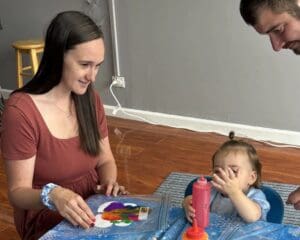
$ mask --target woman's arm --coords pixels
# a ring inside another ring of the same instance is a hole
[[[41,209],[45,207],[42,203],[40,198],[41,190],[32,188],[32,184],[35,161],[35,156],[32,157],[24,160],[5,161],[5,169],[8,181],[8,194],[11,204],[16,207],[23,209]],[[50,199],[51,199],[56,207],[57,211],[74,225],[79,225],[85,228],[89,228],[94,221],[95,217],[90,209],[83,199],[79,195],[68,189],[61,187],[55,187],[49,194]]]
[[[4,161],[8,184],[8,196],[10,201],[12,205],[22,209],[40,209],[44,207],[40,200],[40,196],[41,190],[33,189],[32,184],[35,161],[35,156],[25,160]]]
[[[97,166],[97,172],[99,177],[99,181],[101,185],[97,187],[97,192],[103,192],[107,195],[111,195],[111,194],[115,196],[119,194],[119,193],[124,194],[126,194],[125,188],[123,186],[119,186],[117,182],[117,169],[114,157],[111,150],[109,141],[108,137],[103,138],[105,139],[101,139],[100,144],[100,148],[101,150],[98,163]]]

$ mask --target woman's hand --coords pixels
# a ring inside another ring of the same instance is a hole
[[[98,193],[104,194],[108,196],[112,195],[113,196],[122,195],[126,195],[130,192],[126,191],[125,187],[120,185],[116,182],[109,182],[107,183],[106,183],[99,185],[96,186],[95,192]]]
[[[186,217],[188,220],[188,221],[192,223],[195,216],[195,210],[192,206],[192,195],[190,195],[186,197],[185,198],[182,203],[182,207],[183,207],[185,211]]]
[[[80,226],[86,229],[92,226],[95,221],[95,217],[91,210],[87,204],[82,198],[81,196],[68,189],[61,187],[56,187],[51,191],[49,196],[51,200],[52,200],[56,207],[58,212],[75,226]]]

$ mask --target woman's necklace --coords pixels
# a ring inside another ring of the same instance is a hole
[[[56,106],[59,110],[65,114],[67,118],[69,118],[73,116],[72,105],[73,107],[73,102],[72,99],[69,105],[69,111],[67,111],[58,106],[55,102],[52,102],[54,106]]]

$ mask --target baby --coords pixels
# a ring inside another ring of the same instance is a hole
[[[211,180],[212,187],[210,203],[210,211],[227,217],[238,216],[242,218],[246,222],[254,222],[258,220],[266,220],[266,216],[270,208],[270,205],[264,194],[259,188],[261,181],[261,169],[262,167],[256,152],[253,146],[240,140],[234,140],[234,133],[230,132],[229,136],[230,140],[224,143],[215,153],[212,158],[213,171],[212,182]],[[195,216],[195,211],[192,205],[192,195],[187,195],[183,201],[183,207],[184,207],[187,219],[191,222]]]

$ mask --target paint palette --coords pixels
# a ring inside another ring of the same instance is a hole
[[[141,221],[146,221],[151,210],[150,207],[144,206],[140,206],[134,203],[128,203],[130,202],[123,203],[119,201],[110,201],[102,204],[98,207],[96,218],[95,227],[104,228],[110,227],[114,224],[115,226],[122,227],[126,227],[130,225],[134,222]]]
[[[170,208],[170,200],[169,195],[166,194],[162,195],[130,195],[126,196],[110,197],[102,195],[95,195],[86,200],[96,217],[95,227],[85,230],[79,227],[75,227],[66,221],[63,221],[51,230],[46,233],[41,239],[44,240],[61,239],[59,240],[92,239],[121,240],[128,239],[128,235],[132,239],[146,239],[150,238],[157,232],[164,231],[168,225],[168,212]]]

